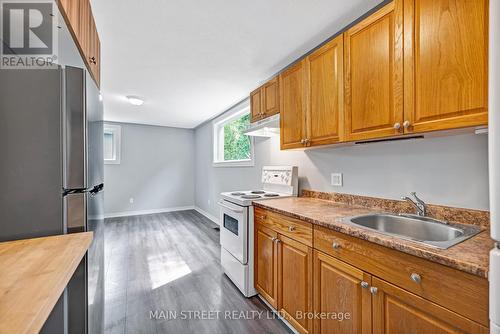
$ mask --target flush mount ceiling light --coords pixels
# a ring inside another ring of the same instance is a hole
[[[133,105],[139,106],[143,104],[144,103],[144,99],[140,97],[136,96],[128,95],[130,96],[126,96],[127,99],[129,103],[131,103]]]

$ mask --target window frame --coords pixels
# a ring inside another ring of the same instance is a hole
[[[254,145],[254,137],[249,136],[250,144],[250,159],[232,160],[224,160],[224,126],[229,123],[250,113],[250,108],[249,99],[247,99],[212,121],[212,130],[213,138],[212,143],[213,149],[212,162],[214,167],[251,167],[255,166]]]
[[[121,127],[120,125],[110,124],[104,124],[103,129],[103,137],[105,133],[109,133],[113,135],[112,147],[113,151],[113,159],[106,159],[103,155],[104,164],[121,164]]]

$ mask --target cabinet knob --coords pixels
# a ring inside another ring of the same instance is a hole
[[[374,287],[370,287],[370,293],[373,295],[377,294],[378,290],[378,288]]]
[[[304,138],[304,143],[307,144],[308,144],[310,140],[307,138],[305,140]]]
[[[280,239],[276,238],[274,242],[277,244],[278,244],[282,241]]]
[[[277,238],[275,237],[274,237],[271,239],[273,243],[275,242]]]
[[[409,128],[411,124],[409,121],[404,121],[403,125],[405,129],[406,128]]]
[[[266,215],[265,215],[258,216],[259,219],[264,220],[267,218]]]
[[[411,280],[416,283],[421,283],[421,279],[422,280],[420,275],[416,273],[412,273],[410,276]]]
[[[399,130],[401,128],[401,124],[398,122],[396,123],[395,123],[393,127],[395,128],[393,129]]]
[[[335,249],[340,249],[341,247],[339,243],[335,242],[332,243],[332,248]]]
[[[305,139],[301,139],[300,142],[301,144],[305,144]]]
[[[363,281],[362,280],[360,284],[363,289],[367,289],[369,286],[368,282]]]
[[[295,231],[296,229],[296,227],[294,226],[289,226],[288,230],[291,232]]]

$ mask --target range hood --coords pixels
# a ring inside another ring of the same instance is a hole
[[[280,132],[280,114],[275,115],[271,116],[262,120],[250,124],[250,126],[243,133],[249,136],[268,137],[278,136]]]

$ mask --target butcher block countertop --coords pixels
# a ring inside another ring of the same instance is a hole
[[[5,242],[0,243],[0,333],[38,333],[42,327],[65,288],[81,260],[84,256],[92,241],[93,236],[92,232],[78,233]]]
[[[412,241],[386,235],[364,228],[344,223],[343,218],[352,216],[386,212],[400,212],[393,202],[391,207],[380,208],[380,203],[375,203],[379,207],[372,207],[342,203],[337,203],[330,200],[320,199],[318,195],[313,193],[316,198],[308,197],[294,197],[279,199],[270,199],[263,201],[253,201],[255,206],[298,219],[342,233],[365,240],[412,255],[419,257],[487,279],[489,256],[489,252],[493,246],[493,242],[489,236],[489,230],[487,226],[482,226],[482,232],[471,238],[447,249],[440,249]],[[458,211],[457,215],[461,223],[469,223],[477,217],[481,218],[482,212],[464,212]],[[430,208],[435,211],[439,209],[445,214],[454,213],[452,208]],[[364,197],[361,202],[373,202],[371,198]],[[396,205],[407,205],[399,201]],[[328,196],[320,194],[324,197]]]

